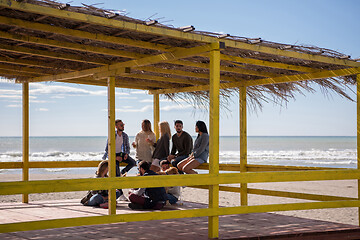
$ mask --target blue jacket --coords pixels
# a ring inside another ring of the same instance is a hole
[[[122,146],[121,147],[121,152],[123,152],[129,155],[130,153],[130,146],[129,139],[128,135],[124,132],[122,132],[123,142]],[[108,154],[108,139],[106,145],[105,149],[105,153],[102,158],[104,161],[107,158]],[[116,131],[115,134],[115,139],[118,136]]]

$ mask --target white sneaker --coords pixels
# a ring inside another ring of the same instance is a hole
[[[129,201],[123,193],[118,199],[120,201]]]

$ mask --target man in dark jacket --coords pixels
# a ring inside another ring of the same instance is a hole
[[[153,209],[157,210],[162,209],[165,204],[167,198],[166,196],[166,192],[164,187],[157,187],[153,188],[140,188],[131,192],[129,196],[129,200],[131,201],[128,206],[132,209]],[[139,171],[141,176],[145,176],[158,175],[150,169],[150,165],[149,163],[145,161],[141,161],[139,164]]]

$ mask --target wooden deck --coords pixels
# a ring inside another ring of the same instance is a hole
[[[324,239],[328,240],[335,239],[360,239],[360,229],[358,226],[335,223],[281,215],[269,213],[255,213],[249,214],[221,216],[219,222],[219,239]],[[207,217],[161,220],[141,222],[106,224],[66,228],[50,229],[21,232],[13,232],[0,234],[0,239],[4,240],[9,239],[101,239],[208,239],[207,221]],[[4,203],[0,204],[0,223],[12,223],[24,221],[32,221],[52,219],[107,215],[108,210],[99,208],[87,207],[82,206],[78,200],[65,200],[34,202],[29,204],[15,203]],[[131,210],[127,207],[128,202],[119,202],[117,208],[117,214],[125,213],[138,212]],[[185,202],[183,206],[177,206],[177,209],[204,208],[206,205],[195,203]],[[175,209],[172,207],[166,207],[167,210]]]

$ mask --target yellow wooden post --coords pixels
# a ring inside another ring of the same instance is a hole
[[[220,49],[210,50],[210,110],[209,119],[210,125],[209,132],[210,136],[209,169],[209,174],[213,174],[218,175],[219,171],[219,97],[220,75]],[[208,238],[218,238],[219,232],[219,216],[210,216],[208,219]],[[219,185],[209,185],[209,208],[219,208]]]
[[[23,116],[22,127],[22,159],[23,163],[22,176],[22,180],[24,181],[28,181],[29,179],[29,83],[25,82],[21,85],[23,85],[22,94],[22,112]],[[28,194],[23,194],[22,197],[22,202],[24,203],[28,203]]]
[[[239,115],[240,127],[239,125],[240,131],[240,172],[246,172],[247,170],[247,166],[246,168],[247,162],[247,118],[246,113],[247,115],[246,100],[246,87],[240,87],[239,90]],[[247,187],[247,183],[241,183],[240,185],[241,189],[240,193],[241,197],[240,201],[242,207],[248,205]]]
[[[154,132],[156,136],[156,139],[160,138],[159,137],[159,129],[158,124],[160,120],[160,109],[159,98],[159,94],[154,94],[153,97],[153,106],[154,122],[153,126]]]
[[[357,74],[357,169],[360,169],[360,74]],[[358,179],[358,197],[360,200],[360,179]],[[358,216],[359,226],[360,224],[360,208],[358,208]]]
[[[115,137],[115,77],[109,77],[108,80],[108,148],[109,170],[109,177],[111,178],[115,178],[116,176],[116,162]],[[109,192],[109,211],[108,211],[110,215],[115,214],[116,214],[116,196],[115,189],[110,189]]]

